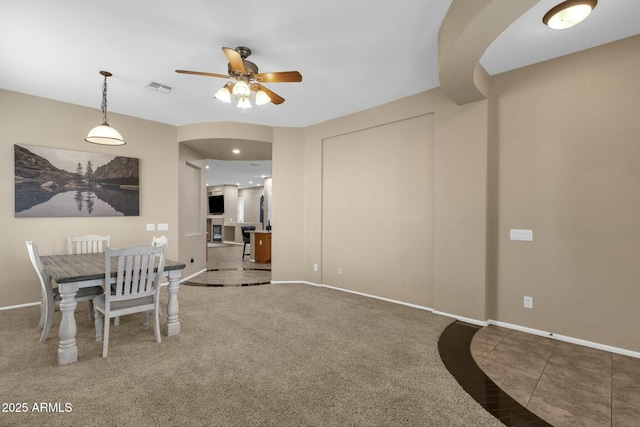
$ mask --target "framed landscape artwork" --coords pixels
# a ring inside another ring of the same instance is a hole
[[[112,155],[15,144],[14,148],[15,154],[15,217],[78,217],[139,216],[139,159]]]

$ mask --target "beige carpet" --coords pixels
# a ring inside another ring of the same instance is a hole
[[[337,291],[308,285],[290,284],[221,288],[180,287],[181,334],[155,343],[152,329],[143,332],[141,315],[123,316],[120,327],[112,328],[108,359],[101,358],[101,344],[95,342],[92,322],[87,321],[87,304],[80,304],[76,318],[78,322],[79,363],[57,367],[57,331],[61,313],[55,313],[53,333],[44,345],[38,342],[39,307],[32,307],[0,312],[0,400],[7,410],[9,403],[26,403],[27,413],[0,412],[0,425],[49,426],[371,426],[496,426],[503,425],[472,400],[449,374],[438,356],[437,337],[452,320],[420,310]],[[32,412],[33,404],[43,402],[61,408],[61,412]]]

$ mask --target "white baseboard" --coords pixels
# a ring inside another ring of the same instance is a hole
[[[179,283],[182,283],[187,281],[194,277],[203,273],[207,271],[207,269],[205,268],[201,270],[196,272],[191,275],[180,279]],[[166,285],[169,283],[164,283],[161,285]]]
[[[493,325],[528,333],[535,335],[542,336],[561,341],[583,346],[614,353],[628,356],[640,359],[640,352],[637,352],[625,349],[594,342],[562,335],[527,327],[493,320],[488,320],[487,323]]]
[[[418,305],[381,297],[370,294],[359,292],[337,287],[305,281],[271,281],[271,284],[304,284],[317,287],[325,287],[331,289],[359,295],[398,304],[414,308],[431,312],[437,315],[453,318],[457,320],[476,325],[481,326],[493,325],[532,334],[587,347],[640,359],[640,352],[625,349],[553,333],[514,324],[493,320],[482,321],[435,310],[431,308]],[[40,305],[42,302],[33,302],[19,305],[0,307],[0,311]],[[184,282],[206,271],[208,271],[204,269],[180,280],[180,283]]]
[[[323,285],[305,281],[273,281],[272,279],[271,284],[304,284],[313,286],[318,287],[323,287]]]
[[[433,312],[433,309],[431,308],[418,305],[397,300],[390,299],[374,295],[346,289],[332,286],[328,285],[319,285],[327,288],[363,296],[388,302],[394,303],[426,311]]]
[[[36,306],[42,305],[40,301],[37,302],[34,302],[16,305],[10,306],[0,307],[0,311],[15,309],[27,307]]]
[[[289,281],[285,282],[271,282],[274,283],[300,283],[318,287],[326,287],[332,289],[399,304],[423,310],[429,311],[435,314],[456,319],[457,320],[480,326],[494,325],[524,332],[574,344],[632,357],[640,359],[640,352],[634,351],[576,338],[543,331],[536,329],[494,320],[489,319],[485,321],[469,318],[435,310],[431,308],[408,303],[342,288],[326,285],[303,281]]]
[[[434,310],[433,313],[447,317],[453,318],[460,321],[467,323],[476,325],[481,326],[483,327],[488,325],[488,322],[466,317],[453,314],[445,312]]]
[[[367,297],[385,301],[407,306],[414,308],[428,311],[432,312],[433,310],[431,308],[396,300],[394,300],[374,295],[337,287],[305,281],[273,281],[270,283],[277,284],[304,284],[317,287],[325,287],[331,289],[345,292],[359,295]]]

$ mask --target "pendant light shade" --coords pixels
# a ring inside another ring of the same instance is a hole
[[[230,83],[227,83],[225,86],[218,90],[218,92],[213,96],[217,99],[221,101],[226,103],[230,103],[231,101],[231,93],[229,90]]]
[[[242,96],[239,100],[237,106],[237,108],[246,109],[252,108],[252,106],[247,96]]]
[[[121,135],[117,130],[112,127],[107,123],[104,123],[100,125],[93,128],[85,139],[85,141],[92,143],[104,145],[122,145],[126,144]]]
[[[103,145],[117,146],[126,144],[119,132],[108,124],[107,111],[107,77],[113,76],[110,72],[104,71],[100,71],[100,74],[104,77],[101,109],[103,113],[103,123],[100,125],[93,128],[89,133],[85,139],[86,142]]]
[[[237,97],[249,96],[250,94],[250,88],[248,84],[244,81],[243,80],[239,80],[235,85],[233,89],[233,94]]]
[[[258,90],[256,93],[256,99],[255,101],[256,105],[263,105],[268,103],[272,101],[271,100],[267,93],[262,90]]]

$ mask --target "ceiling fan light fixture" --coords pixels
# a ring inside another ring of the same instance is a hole
[[[568,0],[559,4],[547,12],[543,18],[543,23],[553,29],[568,29],[578,24],[587,18],[591,12],[597,5],[597,0]]]
[[[265,73],[259,73],[257,65],[246,59],[252,52],[248,47],[239,46],[234,49],[223,47],[223,51],[228,61],[228,75],[206,72],[183,70],[174,70],[178,73],[228,79],[228,83],[213,96],[226,104],[238,100],[237,106],[242,109],[251,108],[251,98],[255,95],[255,105],[263,105],[269,103],[276,105],[281,104],[286,100],[261,84],[270,83],[302,82],[302,75],[297,71],[285,71]]]
[[[250,88],[248,84],[244,81],[243,80],[239,80],[235,85],[233,89],[233,94],[237,97],[249,96],[250,94]]]
[[[117,146],[126,144],[119,132],[108,124],[107,111],[107,78],[113,75],[107,71],[100,71],[100,73],[104,78],[102,94],[102,103],[101,108],[103,115],[103,124],[92,128],[85,139],[86,142],[102,145]]]
[[[229,84],[231,83],[227,83],[226,85],[218,90],[214,96],[217,99],[221,101],[226,103],[230,103],[231,101],[231,93],[228,88]]]
[[[255,101],[256,105],[263,105],[268,103],[271,102],[271,98],[267,95],[267,93],[262,90],[258,90],[256,93],[256,97]]]
[[[244,109],[248,109],[252,108],[252,106],[250,102],[249,97],[245,95],[241,96],[238,102],[237,107],[238,108]]]

